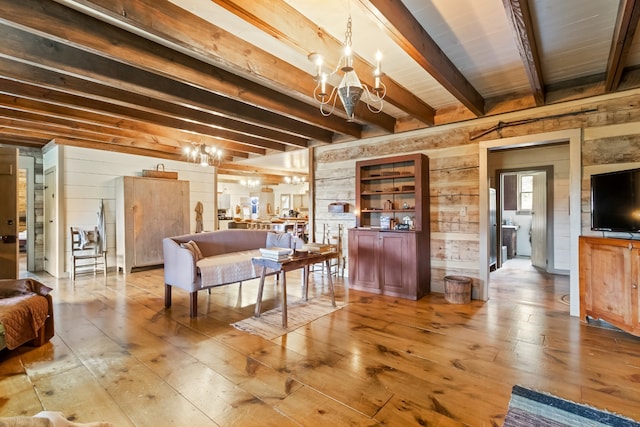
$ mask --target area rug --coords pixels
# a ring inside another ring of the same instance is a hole
[[[640,427],[640,423],[625,417],[618,415],[586,405],[580,404],[556,397],[550,394],[534,391],[517,385],[512,388],[512,395],[505,421],[504,427],[521,427],[542,426],[546,427],[579,426],[593,426]]]
[[[282,312],[280,307],[264,312],[257,318],[251,317],[232,324],[236,329],[253,334],[261,336],[266,339],[270,340],[279,337],[326,315],[342,308],[347,304],[336,302],[337,307],[333,307],[330,300],[317,298],[306,301],[301,300],[288,304],[287,309],[288,314],[287,319],[288,328],[284,329],[282,326]]]

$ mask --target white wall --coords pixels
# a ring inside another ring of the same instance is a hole
[[[61,162],[55,155],[45,155],[45,170],[56,165],[62,177],[61,210],[65,216],[61,218],[64,241],[64,249],[60,252],[64,260],[64,272],[68,272],[68,261],[70,257],[70,242],[69,227],[93,228],[97,222],[97,213],[100,200],[104,203],[107,240],[108,264],[115,267],[115,178],[121,176],[142,176],[142,169],[155,170],[158,164],[163,164],[166,171],[178,171],[178,179],[190,181],[190,230],[195,233],[195,206],[199,200],[204,205],[203,220],[204,230],[215,230],[216,209],[215,211],[216,184],[214,168],[184,162],[68,146],[56,146],[61,153]]]

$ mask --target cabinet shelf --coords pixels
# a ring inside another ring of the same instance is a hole
[[[362,209],[361,212],[370,213],[415,213],[415,209],[390,209],[392,210],[386,209]]]
[[[394,174],[392,175],[381,175],[371,176],[361,177],[361,181],[380,181],[398,179],[402,179],[413,178],[416,176],[413,174]]]
[[[411,299],[418,299],[430,291],[430,247],[429,224],[428,158],[421,153],[356,162],[356,228],[349,229],[349,280],[354,289]],[[409,217],[412,228],[408,230],[395,230],[392,224],[405,222],[405,217]],[[385,226],[388,219],[390,226]],[[381,229],[381,221],[385,227]]]
[[[362,192],[360,196],[366,196],[383,195],[404,194],[414,194],[416,190],[407,190],[387,191],[381,190],[383,191],[375,191],[371,192],[371,191]]]

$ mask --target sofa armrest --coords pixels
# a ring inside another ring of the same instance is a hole
[[[193,254],[189,249],[181,247],[179,243],[170,238],[163,238],[163,245],[164,269],[164,278],[165,284],[176,286],[191,292],[198,290],[200,280],[197,273],[196,261]]]

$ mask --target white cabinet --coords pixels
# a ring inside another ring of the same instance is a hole
[[[292,209],[296,210],[298,212],[308,212],[309,208],[309,197],[308,193],[303,193],[305,194],[293,194],[293,205]]]
[[[189,182],[179,180],[124,176],[117,178],[116,187],[116,263],[118,269],[128,274],[133,268],[155,266],[163,264],[163,257],[162,238],[174,236],[188,233],[190,229],[189,208]]]

